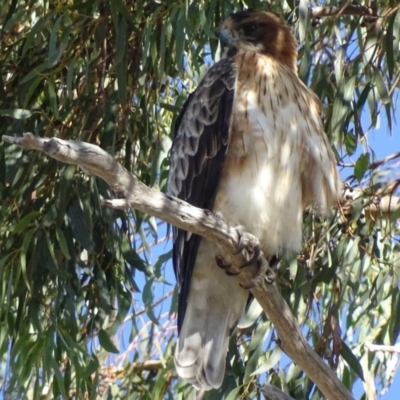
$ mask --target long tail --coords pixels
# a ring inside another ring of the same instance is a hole
[[[220,387],[224,379],[229,337],[232,330],[243,312],[249,292],[240,287],[236,278],[227,276],[224,272],[217,267],[212,269],[212,274],[202,274],[202,279],[196,279],[193,275],[187,308],[175,352],[175,365],[179,376],[196,387],[208,390]]]

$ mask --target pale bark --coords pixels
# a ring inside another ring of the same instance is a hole
[[[371,353],[372,352],[381,351],[385,352],[394,353],[399,353],[400,355],[400,343],[397,344],[393,346],[391,345],[380,345],[367,342],[365,345]]]
[[[266,396],[268,400],[294,400],[293,398],[282,391],[275,386],[269,384],[265,384],[261,387],[260,391]]]
[[[324,6],[314,7],[310,8],[310,13],[313,18],[318,18],[330,16],[350,15],[357,16],[377,16],[377,13],[375,9],[356,4],[352,4],[349,0],[345,5],[341,7],[331,6]]]

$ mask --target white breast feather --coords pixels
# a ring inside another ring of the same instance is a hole
[[[237,134],[231,138],[234,142],[228,151],[221,182],[214,209],[222,212],[229,224],[243,225],[261,241],[263,251],[268,255],[283,255],[288,252],[294,252],[300,250],[302,235],[302,216],[305,207],[312,205],[322,212],[330,208],[339,196],[339,182],[335,166],[333,154],[329,147],[312,93],[298,80],[290,69],[279,64],[272,59],[259,57],[254,79],[239,79],[236,90],[233,112],[232,128]],[[303,204],[303,194],[307,190],[310,194],[311,204]],[[246,160],[238,169],[237,162],[240,157]],[[295,92],[299,97],[299,101],[294,101]]]

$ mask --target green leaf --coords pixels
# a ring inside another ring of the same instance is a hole
[[[355,135],[351,132],[346,132],[344,136],[344,142],[346,149],[346,151],[348,155],[352,155],[356,149],[357,147],[357,140]]]
[[[29,104],[32,96],[39,85],[43,81],[43,77],[41,76],[37,76],[37,77],[33,79],[29,86],[29,88],[25,94],[24,93],[23,104],[24,107],[28,107]]]
[[[71,398],[66,394],[63,376],[60,371],[60,369],[55,360],[49,357],[48,361],[50,364],[56,378],[56,381],[58,385],[58,389],[63,399],[66,399]]]
[[[41,217],[41,213],[37,211],[32,211],[32,212],[28,214],[21,219],[20,219],[16,225],[14,225],[13,230],[12,229],[13,234],[17,234],[21,232],[27,228],[30,225],[31,221],[37,219],[40,215]]]
[[[51,68],[55,66],[60,56],[60,52],[57,48],[57,39],[60,27],[60,23],[61,23],[63,17],[61,16],[57,18],[57,19],[52,27],[50,35],[49,43],[48,48],[48,68]]]
[[[340,141],[345,130],[348,116],[351,112],[351,101],[353,97],[355,84],[356,84],[356,77],[354,76],[346,81],[341,81],[336,94],[333,106],[331,124],[330,122],[332,136],[338,141]]]
[[[119,350],[118,349],[112,341],[110,337],[106,331],[102,329],[101,329],[98,334],[99,341],[101,346],[107,351],[111,353],[119,354]]]
[[[389,75],[390,79],[392,79],[394,72],[395,65],[394,52],[395,41],[394,40],[395,37],[394,32],[394,26],[396,15],[395,14],[390,17],[387,25],[386,32],[384,38],[384,48],[386,52],[386,56]],[[398,38],[397,40],[397,47],[398,45]]]
[[[276,365],[282,357],[283,353],[280,347],[276,346],[272,352],[268,357],[266,362],[264,363],[258,368],[253,372],[251,373],[252,377],[254,375],[259,375],[263,373],[268,371]]]
[[[246,311],[243,314],[238,323],[238,327],[241,329],[245,329],[250,327],[253,325],[263,312],[263,310],[258,301],[254,300],[252,300]]]
[[[261,346],[258,346],[252,353],[249,358],[246,364],[244,377],[243,380],[245,383],[249,382],[250,378],[253,374],[256,369],[258,364],[259,364],[260,358],[262,353]]]
[[[143,272],[148,276],[152,276],[153,275],[153,271],[152,267],[137,254],[135,250],[131,248],[131,246],[129,242],[125,237],[124,239],[121,248],[123,256],[126,262],[136,269]]]
[[[180,111],[181,107],[174,105],[169,104],[161,102],[159,105],[161,107],[173,113],[178,113]]]
[[[183,59],[183,55],[185,42],[186,28],[186,15],[185,8],[181,7],[179,10],[178,19],[177,17],[175,34],[176,38],[176,60],[179,71],[184,72]]]
[[[20,120],[21,119],[25,119],[29,118],[32,114],[29,110],[16,108],[17,109],[6,109],[0,110],[0,115],[12,117],[12,118]]]
[[[136,27],[137,23],[132,17],[131,13],[126,6],[125,2],[121,0],[113,0],[110,4],[113,11],[113,13],[119,12],[123,17],[131,26]]]
[[[55,118],[59,118],[59,113],[58,109],[55,82],[53,77],[50,77],[48,83],[48,93],[50,105],[51,110]]]
[[[391,322],[392,326],[391,331],[391,343],[394,345],[396,342],[400,332],[400,294],[398,291],[397,293],[393,295],[392,307],[393,313],[393,318]],[[396,300],[397,297],[397,302]]]
[[[160,39],[159,58],[160,56],[159,68],[157,68],[157,79],[160,83],[162,81],[165,71],[166,46],[166,42],[167,38],[166,39],[167,34],[168,24],[164,24],[161,31]]]
[[[240,396],[239,394],[242,388],[242,386],[238,386],[230,392],[226,398],[226,400],[236,400],[240,398]]]
[[[364,381],[363,369],[358,359],[344,341],[342,343],[341,355],[345,361],[346,361],[349,366],[357,375],[360,379]]]
[[[303,0],[299,1],[299,38],[301,43],[305,43],[306,34],[309,29],[308,27],[310,19],[309,14],[308,2]]]
[[[373,87],[372,86],[370,82],[368,82],[365,86],[358,98],[357,103],[357,107],[360,112],[361,112],[364,107],[366,102],[368,98],[368,96]]]
[[[126,52],[127,48],[127,24],[125,19],[121,18],[118,25],[117,34],[117,43],[116,45],[117,49],[116,56],[117,66],[117,70],[118,90],[119,100],[121,104],[125,104],[126,100],[127,84],[126,77],[127,79],[127,56]]]
[[[27,254],[30,244],[35,233],[35,230],[29,230],[24,236],[23,242],[21,247],[20,258],[21,270],[23,277],[25,283],[28,290],[31,291],[31,288],[30,279],[28,278],[26,261],[27,257]]]
[[[67,212],[69,217],[71,227],[74,233],[76,238],[88,252],[90,255],[94,248],[94,244],[91,233],[87,227],[84,221],[84,216],[81,207],[77,201],[74,201],[69,207]]]
[[[379,71],[375,69],[375,72],[373,76],[373,81],[377,87],[379,96],[381,100],[384,104],[386,104],[390,103],[391,99],[388,93],[386,86],[384,82],[383,77]]]
[[[27,82],[38,75],[48,68],[48,65],[46,60],[45,62],[39,65],[32,70],[22,79],[20,83],[22,84]]]
[[[370,153],[365,153],[360,156],[356,162],[354,169],[354,176],[360,183],[363,178],[365,174],[365,172],[368,170],[369,164]]]
[[[2,273],[2,270],[4,266],[8,260],[12,255],[13,254],[8,254],[4,256],[5,257],[0,258],[0,277]]]
[[[154,324],[159,325],[159,322],[156,316],[155,316],[152,304],[154,300],[152,289],[154,281],[154,278],[150,278],[146,283],[143,290],[142,297],[145,307],[146,312],[149,318]]]
[[[56,227],[56,236],[61,249],[64,255],[68,260],[72,258],[71,257],[68,246],[66,238],[63,231],[58,227]]]

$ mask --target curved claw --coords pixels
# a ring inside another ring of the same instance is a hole
[[[257,271],[253,278],[249,281],[249,283],[244,285],[240,283],[239,283],[241,287],[248,290],[254,288],[256,285],[257,281],[261,278],[265,279],[267,283],[271,284],[275,281],[276,277],[276,276],[275,272],[271,269],[271,264],[269,267],[266,271],[262,268],[262,259],[260,258],[257,262]],[[275,256],[275,262],[277,262],[277,258]]]
[[[253,251],[252,252],[253,254],[250,260],[246,261],[240,268],[244,268],[244,267],[252,265],[258,261],[261,253],[260,246],[256,245],[258,246],[253,247]]]
[[[220,256],[216,256],[215,259],[217,266],[224,270],[229,268],[230,267],[232,266],[229,264],[224,264],[224,261],[222,257]]]
[[[236,255],[242,253],[244,257],[247,261],[239,268],[241,268],[252,265],[259,260],[261,252],[259,242],[253,236],[248,234],[244,226],[239,226],[235,228],[239,236],[239,241],[237,250],[234,254]]]
[[[255,281],[253,279],[249,282],[250,283],[246,285],[239,283],[239,285],[244,289],[249,290],[255,287]]]
[[[248,284],[244,285],[239,283],[241,287],[248,290],[254,288],[258,279],[262,273],[262,264],[261,259],[257,259],[256,263],[257,269],[257,271],[251,280],[250,280]],[[242,269],[245,265],[241,267]]]
[[[226,275],[231,276],[236,276],[240,274],[240,271],[229,268],[230,269],[226,269],[225,271]]]

